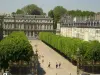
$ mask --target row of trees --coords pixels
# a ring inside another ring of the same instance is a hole
[[[89,17],[87,16],[94,16],[95,14],[95,12],[89,11],[73,10],[68,10],[62,6],[56,6],[52,11],[51,9],[48,13],[48,16],[54,19],[54,28],[55,30],[57,26],[57,22],[60,20],[61,16],[65,15],[63,14],[68,14],[74,17],[77,16],[83,16],[81,17],[85,16]],[[17,11],[12,13],[13,14],[22,14],[35,15],[43,15],[47,14],[43,12],[43,9],[34,4],[29,4],[31,5],[27,5],[20,9],[17,9]]]
[[[76,62],[78,54],[77,49],[79,49],[79,54],[81,57],[81,59],[88,61],[89,61],[89,64],[92,60],[96,62],[100,61],[100,43],[97,41],[84,41],[80,39],[76,38],[65,37],[53,34],[54,33],[42,32],[39,34],[39,38],[43,41],[47,43],[58,50],[65,55],[71,60],[75,60]]]
[[[59,20],[62,15],[67,14],[74,16],[94,16],[95,12],[89,11],[73,10],[68,10],[62,6],[56,6],[54,9],[49,11],[48,14],[49,16],[53,18],[54,16],[55,20]],[[17,9],[17,11],[12,13],[14,14],[14,13],[18,14],[22,14],[35,15],[42,15],[47,13],[43,13],[43,9],[34,4],[30,4],[28,5],[27,5],[20,9]]]
[[[78,17],[82,16],[81,17],[87,16],[87,17],[96,15],[94,14],[96,13],[91,11],[87,11],[75,10],[68,10],[62,6],[56,6],[52,11],[51,9],[48,13],[48,16],[52,17],[50,18],[54,18],[54,20],[55,24],[54,29],[56,29],[57,23],[65,13],[66,14],[73,16],[71,17],[80,16]]]
[[[1,69],[7,69],[9,66],[9,62],[13,62],[26,61],[26,62],[30,61],[31,56],[32,58],[33,52],[32,47],[29,42],[27,38],[24,33],[25,32],[15,32],[11,33],[8,37],[6,37],[1,41],[0,42],[0,65]]]
[[[79,16],[83,16],[81,17],[85,16],[89,17],[90,16],[94,16],[95,14],[96,13],[91,11],[87,11],[75,10],[71,10],[67,12],[69,13],[67,14],[74,16],[72,17]]]

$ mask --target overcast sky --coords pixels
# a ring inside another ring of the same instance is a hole
[[[21,8],[25,6],[26,5],[31,4],[35,4],[43,9],[44,11],[44,12],[48,13],[47,12],[52,9],[56,6],[60,6],[59,5],[64,7],[69,10],[77,9],[86,10],[98,12],[100,11],[100,0],[0,0],[0,13],[3,12],[7,12],[5,13],[9,12],[13,12],[16,11],[16,10]]]

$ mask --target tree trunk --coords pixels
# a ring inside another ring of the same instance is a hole
[[[94,73],[94,59],[92,62],[92,73]]]

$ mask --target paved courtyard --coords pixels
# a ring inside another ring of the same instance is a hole
[[[45,70],[46,74],[44,75],[78,75],[76,74],[77,70],[76,66],[74,66],[67,60],[56,52],[49,47],[39,40],[31,40],[31,44],[32,44],[34,50],[35,50],[35,46],[33,46],[37,44],[38,54],[40,58],[39,57],[40,64],[41,62],[41,67]],[[56,68],[56,61],[57,63],[61,62],[61,67],[60,68]],[[51,66],[52,67],[48,68],[48,65],[50,61]],[[44,60],[43,64],[42,61],[42,60]]]

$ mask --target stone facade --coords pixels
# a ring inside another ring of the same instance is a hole
[[[29,37],[38,37],[39,32],[54,32],[53,27],[53,19],[43,15],[9,15],[7,16],[8,15],[4,16],[2,24],[3,28],[3,33],[4,37],[10,34],[11,32],[16,31],[21,31],[25,32],[26,36]]]
[[[95,15],[95,20],[100,20],[100,12]]]
[[[100,41],[100,21],[98,20],[99,21],[93,20],[85,20],[87,21],[84,20],[80,21],[76,21],[76,22],[73,20],[69,21],[71,22],[63,22],[65,23],[61,22],[60,25],[61,23],[61,30],[60,35],[67,37],[71,37],[80,38],[86,41],[92,40],[96,40]]]

